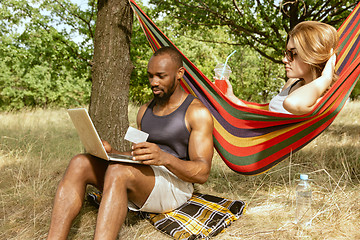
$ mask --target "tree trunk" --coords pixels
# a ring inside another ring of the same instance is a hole
[[[133,14],[131,7],[127,0],[98,0],[98,12],[95,32],[94,45],[94,55],[92,71],[92,88],[90,105],[89,109],[90,115],[101,138],[110,142],[113,147],[122,151],[128,149],[128,145],[123,138],[126,131],[129,125],[128,118],[128,105],[129,83],[131,74],[133,67],[130,57],[130,43],[132,30]]]

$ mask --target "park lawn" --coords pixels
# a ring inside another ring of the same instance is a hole
[[[360,102],[349,102],[329,128],[307,146],[264,174],[253,176],[244,176],[236,173],[229,169],[216,154],[214,158],[210,177],[204,185],[195,185],[198,191],[232,199],[241,199],[247,203],[247,212],[224,232],[212,239],[360,239]],[[71,122],[65,110],[39,110],[0,113],[0,174],[0,239],[45,239],[49,225],[52,203],[57,185],[62,176],[70,158],[83,149]],[[302,172],[309,173],[312,180],[313,192],[313,226],[305,230],[293,224],[295,207],[295,192],[296,180]],[[130,213],[119,235],[120,239],[171,239],[153,228],[147,221],[140,218],[135,213]],[[96,219],[97,209],[86,202],[81,212],[74,222],[69,239],[92,239]],[[135,126],[136,106],[129,106],[130,125]]]

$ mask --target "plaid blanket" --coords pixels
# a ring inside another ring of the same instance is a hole
[[[243,201],[237,200],[232,201],[227,199],[205,194],[194,194],[192,198],[187,202],[178,208],[170,212],[160,214],[146,213],[145,215],[150,222],[154,227],[176,239],[185,239],[189,240],[202,239],[207,239],[225,231],[227,227],[231,225],[232,222],[236,220],[244,213],[246,204]]]
[[[168,235],[176,239],[183,240],[209,239],[226,230],[226,228],[230,226],[232,222],[238,219],[245,211],[246,204],[240,200],[230,200],[210,195],[196,193],[187,202],[178,208],[170,212],[160,214],[156,213],[151,213],[141,212],[141,216],[148,220],[155,228]],[[99,206],[101,198],[101,192],[93,192],[88,194],[87,199],[96,206]]]

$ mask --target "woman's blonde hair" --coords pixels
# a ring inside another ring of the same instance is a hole
[[[313,79],[320,77],[326,63],[332,55],[331,48],[335,52],[338,45],[339,38],[337,32],[335,28],[327,24],[319,22],[313,21],[305,21],[298,24],[290,31],[288,35],[288,39],[291,37],[293,40],[298,54],[303,61],[311,66],[311,70],[313,75]],[[337,77],[335,73],[333,81],[336,81]]]

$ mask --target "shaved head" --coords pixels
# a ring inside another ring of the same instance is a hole
[[[175,64],[177,68],[179,68],[183,67],[182,55],[181,55],[179,51],[172,47],[166,46],[157,50],[153,55],[153,57],[158,56],[165,55],[163,54],[168,54],[171,58],[171,59]]]

